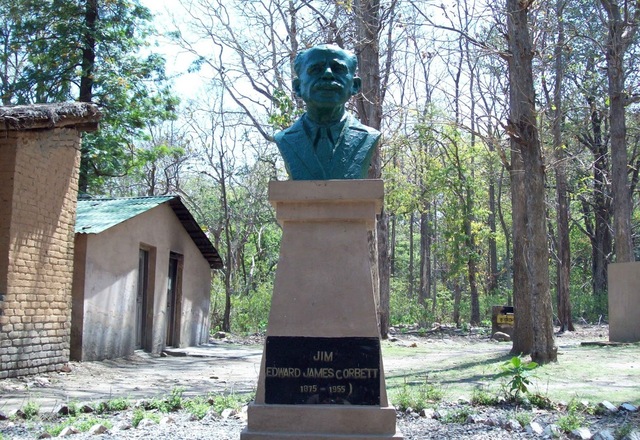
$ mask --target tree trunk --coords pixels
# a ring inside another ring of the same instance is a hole
[[[430,295],[431,285],[431,273],[430,269],[431,259],[431,233],[429,225],[429,218],[428,207],[427,212],[420,214],[420,283],[418,300],[420,304],[424,306]]]
[[[571,314],[570,289],[570,268],[571,264],[570,251],[569,222],[569,208],[567,188],[566,163],[566,158],[562,135],[563,105],[562,98],[562,89],[564,66],[563,52],[565,43],[564,36],[563,8],[561,1],[556,1],[556,14],[558,18],[558,37],[554,51],[555,63],[555,82],[553,98],[555,109],[553,123],[554,152],[556,160],[555,174],[556,182],[556,195],[557,201],[556,216],[558,235],[557,287],[557,300],[558,318],[560,326],[560,331],[574,331]]]
[[[85,29],[84,42],[82,50],[82,63],[81,67],[82,71],[80,81],[79,102],[92,102],[93,94],[95,55],[95,46],[96,42],[95,35],[98,18],[98,0],[87,0],[85,14]],[[80,194],[86,193],[88,189],[88,175],[90,163],[84,148],[81,155],[81,160],[78,185]]]
[[[516,215],[514,206],[514,226],[514,240],[522,240],[522,254],[514,254],[514,263],[518,266],[529,292],[516,291],[518,297],[525,293],[529,298],[528,308],[524,307],[520,297],[516,300],[516,326],[512,351],[519,353],[520,339],[530,340],[524,332],[530,332],[531,338],[530,354],[533,360],[539,363],[546,363],[557,360],[557,349],[554,342],[552,317],[553,313],[550,296],[545,195],[545,172],[535,116],[535,94],[533,82],[532,65],[533,50],[528,27],[528,14],[530,3],[516,0],[507,0],[507,20],[510,53],[509,64],[510,92],[510,114],[509,129],[511,137],[512,148],[519,150],[524,174],[522,181],[523,187],[513,186],[512,192],[523,190],[523,194],[513,195],[514,199],[522,197],[517,208],[524,211]],[[531,323],[529,328],[522,328],[517,323],[527,314]],[[524,239],[515,236],[516,232],[525,232]]]
[[[360,121],[364,124],[379,130],[381,126],[382,115],[381,88],[381,81],[379,58],[380,5],[379,0],[354,0],[354,6],[357,36],[356,49],[359,65],[359,75],[362,81],[361,91],[356,100],[356,105]],[[388,244],[388,217],[384,213],[377,218],[377,236],[378,256],[377,260],[379,284],[379,321],[381,337],[386,338],[388,333],[389,319],[389,300],[390,290]],[[369,172],[369,178],[381,178],[382,172],[381,146],[379,144],[374,154]]]
[[[630,186],[628,176],[628,163],[626,145],[626,119],[625,110],[626,104],[624,58],[625,53],[637,29],[637,15],[640,9],[636,5],[635,16],[631,22],[627,16],[629,12],[625,6],[624,17],[616,1],[600,0],[608,15],[608,35],[606,51],[607,74],[608,80],[608,92],[610,104],[609,116],[610,124],[611,158],[612,171],[611,176],[613,200],[615,245],[616,262],[628,262],[635,261],[632,238],[631,221],[632,204]]]
[[[412,211],[410,215],[409,226],[409,250],[408,273],[408,294],[409,298],[413,298],[415,291],[415,285],[414,262],[414,235],[415,213]]]

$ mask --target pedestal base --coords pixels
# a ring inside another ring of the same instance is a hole
[[[250,404],[248,411],[248,425],[241,435],[241,440],[272,440],[281,439],[314,440],[350,439],[355,440],[374,440],[387,439],[402,440],[402,435],[396,432],[396,410],[392,407],[329,405],[274,405]]]
[[[381,180],[343,180],[339,181],[291,181],[270,183],[269,196],[283,231],[265,344],[255,402],[249,406],[247,427],[241,434],[241,440],[321,440],[344,439],[358,440],[403,439],[396,429],[396,410],[388,404],[380,347],[376,305],[369,252],[368,233],[375,227],[376,215],[381,210],[384,188]]]

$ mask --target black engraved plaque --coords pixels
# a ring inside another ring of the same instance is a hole
[[[380,343],[378,338],[352,337],[336,338],[271,336],[266,339],[265,384],[265,404],[339,404],[362,405],[380,405]]]

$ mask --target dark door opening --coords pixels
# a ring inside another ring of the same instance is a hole
[[[143,349],[146,338],[146,330],[147,326],[146,319],[147,313],[146,313],[149,282],[149,251],[144,249],[140,249],[139,254],[139,264],[138,283],[136,301],[136,330],[135,349]]]
[[[179,335],[181,308],[180,306],[182,301],[181,294],[182,262],[182,256],[171,252],[169,260],[167,291],[167,323],[166,346],[179,346]]]

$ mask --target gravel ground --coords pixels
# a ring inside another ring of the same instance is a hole
[[[550,425],[555,425],[564,413],[556,411],[533,410],[528,412],[532,417],[531,424],[524,427],[514,420],[515,409],[508,407],[475,407],[465,403],[443,403],[435,411],[420,415],[415,413],[398,414],[397,427],[406,440],[455,439],[472,440],[532,439],[555,438],[565,439],[578,438],[593,438],[588,436],[580,437],[558,431],[553,436]],[[164,416],[158,423],[146,418],[135,428],[131,426],[133,409],[106,416],[113,427],[97,437],[101,439],[188,439],[239,440],[241,431],[246,427],[246,413],[222,415],[210,412],[199,421],[184,410]],[[627,440],[640,440],[640,416],[638,412],[619,411],[599,416],[587,416],[582,426],[589,429],[591,435],[599,434],[601,439],[621,439],[620,428],[625,427],[635,431],[636,437],[626,437]],[[40,436],[48,425],[52,425],[58,422],[17,422],[6,420],[0,422],[0,439],[23,439],[46,438]],[[469,415],[464,423],[445,423],[446,414],[465,412]],[[89,433],[78,433],[72,436],[73,439],[94,439],[97,435]],[[612,437],[606,437],[605,432],[609,433]]]

